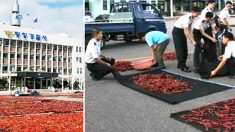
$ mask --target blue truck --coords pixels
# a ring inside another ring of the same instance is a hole
[[[152,31],[161,31],[165,33],[166,33],[167,29],[166,28],[165,21],[160,12],[156,9],[154,5],[148,3],[142,2],[118,2],[111,5],[111,8],[108,21],[104,22],[93,22],[85,23],[85,41],[86,45],[87,45],[92,36],[92,29],[94,28],[98,28],[102,30],[103,32],[103,46],[105,46],[105,41],[113,40],[117,40],[121,35],[121,38],[128,42],[132,41],[134,39],[138,39],[145,35],[147,32]]]

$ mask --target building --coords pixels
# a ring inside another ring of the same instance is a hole
[[[62,82],[61,87],[62,91],[64,91],[66,87],[70,87],[70,90],[84,90],[85,76],[84,61],[82,57],[84,53],[84,49],[82,44],[79,44],[77,39],[74,39],[67,35],[53,35],[47,34],[41,31],[42,30],[20,27],[20,19],[17,18],[19,11],[18,2],[19,1],[15,0],[13,5],[12,18],[12,25],[6,25],[4,24],[0,25],[0,79],[7,79],[8,83],[9,83],[8,88],[2,89],[1,87],[0,91],[10,91],[16,88],[24,88],[26,87],[30,89],[53,89],[53,84],[59,80]],[[73,85],[75,81],[79,82],[79,87],[74,87]]]
[[[190,6],[189,5],[191,1],[192,5],[192,6],[196,6],[196,5],[200,7],[205,7],[208,0],[167,0],[85,0],[85,10],[87,11],[91,11],[91,14],[92,12],[94,18],[101,14],[109,14],[111,5],[113,3],[122,1],[129,2],[127,1],[141,2],[145,2],[153,4],[158,9],[159,9],[164,16],[169,16],[173,17],[174,16],[183,14],[189,11]],[[221,10],[224,6],[225,0],[217,0],[217,5],[216,10]]]

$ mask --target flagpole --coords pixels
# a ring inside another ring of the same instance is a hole
[[[31,17],[29,13],[27,14],[28,18],[28,27],[31,28]]]

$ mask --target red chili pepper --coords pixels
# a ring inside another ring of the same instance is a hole
[[[149,91],[160,94],[174,94],[182,92],[186,92],[191,91],[191,85],[187,82],[186,82],[179,80],[175,79],[174,77],[167,74],[162,74],[158,75],[154,74],[141,74],[143,75],[138,75],[133,77],[133,80],[136,85]]]
[[[131,62],[127,61],[119,61],[115,62],[115,64],[113,66],[113,68],[117,71],[123,72],[126,71],[130,70],[134,70],[134,69],[131,64]]]

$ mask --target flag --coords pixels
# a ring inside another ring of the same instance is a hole
[[[38,18],[37,18],[32,21],[35,23],[39,22],[38,21]]]

